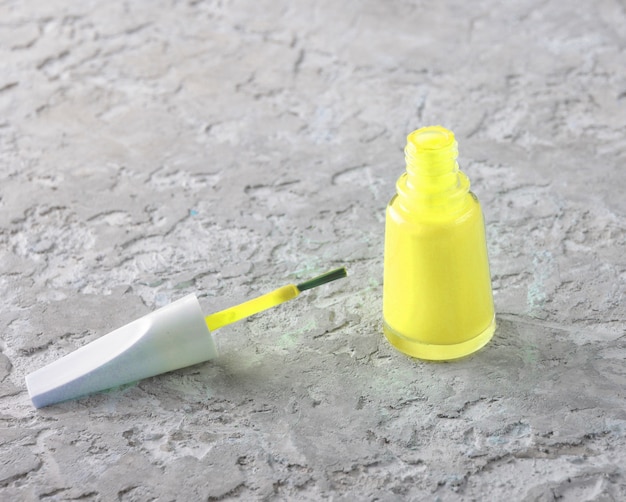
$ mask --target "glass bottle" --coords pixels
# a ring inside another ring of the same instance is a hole
[[[408,136],[405,150],[406,172],[400,176],[396,184],[397,193],[390,201],[386,213],[383,295],[384,334],[391,344],[404,353],[418,358],[432,360],[447,360],[466,356],[483,347],[492,337],[496,326],[483,216],[479,201],[470,190],[470,181],[457,164],[458,149],[454,134],[440,125],[417,129]]]

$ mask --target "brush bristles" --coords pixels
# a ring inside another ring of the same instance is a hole
[[[321,275],[297,285],[298,290],[302,292],[303,291],[314,288],[321,285],[347,276],[347,270],[343,267],[338,269],[337,269]]]

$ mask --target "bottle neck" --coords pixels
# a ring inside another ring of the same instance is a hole
[[[406,171],[398,180],[396,186],[401,205],[408,211],[435,211],[444,213],[455,212],[461,209],[469,191],[470,185],[469,180],[465,174],[460,171],[457,161],[458,147],[453,132],[439,126],[420,128],[407,136],[407,144],[405,149]]]

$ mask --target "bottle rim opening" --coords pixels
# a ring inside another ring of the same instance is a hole
[[[456,142],[454,134],[449,130],[441,126],[429,126],[418,129],[407,136],[407,146],[416,151],[434,151],[448,149],[453,146]]]

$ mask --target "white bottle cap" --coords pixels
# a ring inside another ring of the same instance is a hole
[[[217,349],[213,338],[207,326],[196,295],[192,294],[126,325],[26,376],[28,391],[34,406],[38,408],[113,387],[209,360],[217,356]]]

